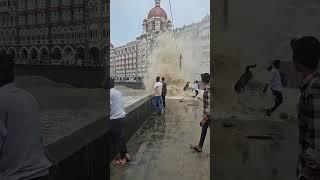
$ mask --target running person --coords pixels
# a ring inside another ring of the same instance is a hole
[[[280,60],[274,60],[271,67],[270,67],[267,69],[271,72],[271,76],[269,81],[267,82],[263,91],[263,93],[266,93],[269,85],[270,83],[270,86],[272,93],[275,98],[274,102],[274,106],[265,110],[267,116],[271,116],[272,112],[273,112],[281,105],[283,101],[282,90],[282,83],[280,73],[279,71],[280,67]]]
[[[199,88],[198,81],[195,81],[193,87],[193,89],[195,92],[196,93],[194,97],[193,95],[194,99],[199,93]]]
[[[239,94],[243,92],[245,87],[248,83],[253,77],[253,75],[251,71],[249,70],[256,67],[258,65],[254,64],[254,65],[250,65],[246,66],[246,71],[240,78],[236,83],[235,88],[234,86],[235,91]]]

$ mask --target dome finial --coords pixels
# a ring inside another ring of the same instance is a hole
[[[155,0],[155,6],[160,6],[161,0]]]

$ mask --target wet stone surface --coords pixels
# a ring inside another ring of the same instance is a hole
[[[209,140],[210,136],[209,129],[202,153],[198,153],[190,149],[189,144],[197,144],[199,140],[201,131],[199,124],[202,111],[201,101],[197,100],[191,101],[179,102],[179,100],[167,100],[167,111],[161,116],[154,115],[147,119],[146,121],[137,132],[136,135],[131,138],[127,144],[128,149],[133,157],[132,161],[126,165],[119,165],[111,164],[111,180],[164,180],[162,179],[170,180],[208,180],[210,175],[210,161],[209,157],[210,147]],[[188,104],[192,104],[195,106],[188,106]]]

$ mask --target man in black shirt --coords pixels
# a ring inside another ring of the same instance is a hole
[[[250,65],[246,66],[246,71],[240,78],[237,82],[234,88],[237,93],[239,94],[243,92],[245,87],[248,83],[253,77],[253,75],[251,71],[250,70],[251,68],[255,68],[257,66],[255,63],[254,65]]]
[[[165,81],[165,79],[166,78],[162,77],[162,93],[163,107],[166,108],[165,97],[167,93],[167,85]]]

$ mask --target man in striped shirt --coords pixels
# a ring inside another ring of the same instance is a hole
[[[315,37],[303,37],[299,39],[295,39],[291,41],[291,46],[293,53],[293,61],[297,71],[302,79],[302,82],[300,86],[301,94],[298,106],[299,137],[299,151],[297,171],[297,178],[300,180],[320,180],[320,74],[316,72],[320,58],[320,43]]]
[[[203,73],[205,74],[201,74],[202,82],[204,87],[203,100],[203,117],[201,121],[200,120],[200,125],[202,128],[201,136],[198,145],[191,145],[190,143],[191,148],[192,148],[199,152],[202,152],[202,148],[206,137],[208,126],[209,128],[210,120],[210,74],[208,73]]]

